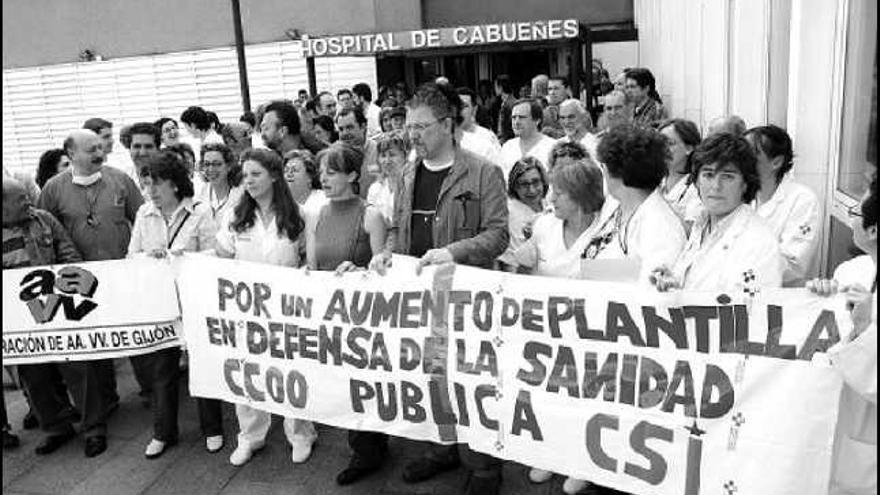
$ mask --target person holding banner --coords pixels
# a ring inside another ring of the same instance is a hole
[[[778,244],[770,226],[754,212],[750,205],[760,186],[754,149],[744,138],[727,133],[710,135],[694,151],[695,167],[693,173],[704,209],[694,226],[684,249],[672,265],[663,265],[651,271],[651,280],[658,290],[665,291],[676,288],[700,291],[742,291],[752,295],[761,287],[781,287],[784,261],[779,251]]]
[[[425,82],[411,99],[406,127],[418,159],[406,166],[396,195],[393,220],[385,250],[371,259],[370,267],[383,274],[390,264],[391,251],[420,258],[416,270],[425,266],[458,263],[490,269],[508,245],[508,214],[503,176],[500,168],[471,153],[461,149],[455,140],[456,126],[461,123],[460,99],[449,87]],[[499,493],[501,481],[501,461],[488,455],[474,452],[464,444],[453,445],[430,445],[424,456],[404,467],[403,480],[412,483],[427,480],[442,472],[455,469],[462,461],[469,470],[464,494],[472,495],[494,495]],[[446,384],[446,374],[439,372],[431,378]]]
[[[532,230],[532,236],[513,253],[514,264],[522,270],[535,275],[568,278],[578,278],[580,271],[581,254],[602,226],[608,224],[615,210],[605,199],[603,192],[603,178],[601,169],[587,156],[578,161],[557,165],[550,174],[551,189],[549,202],[553,207],[553,214],[542,215],[536,220]]]
[[[284,177],[282,160],[276,152],[264,149],[251,149],[244,152],[241,157],[245,194],[223,222],[217,233],[215,249],[218,256],[239,260],[293,267],[301,266],[301,242],[304,225],[299,209],[291,194]],[[254,453],[264,447],[266,436],[271,425],[271,414],[249,406],[237,404],[235,408],[240,428],[237,447],[230,457],[230,463],[239,467],[248,462]],[[317,433],[311,422],[288,417],[284,421],[284,430],[292,449],[292,463],[304,463],[310,455]]]
[[[877,184],[875,175],[868,191],[860,204],[849,209],[854,244],[868,254],[845,262],[836,269],[832,280],[815,279],[808,282],[806,287],[812,292],[826,297],[841,292],[845,295],[853,324],[853,331],[838,344],[828,349],[827,355],[831,363],[842,375],[845,385],[840,400],[830,490],[830,495],[859,494],[877,494],[877,488],[877,351],[877,298],[876,293],[878,212]]]
[[[608,191],[619,203],[612,220],[599,235],[610,234],[592,255],[597,259],[627,259],[640,264],[638,279],[639,283],[649,284],[650,273],[656,267],[674,262],[685,244],[687,237],[683,223],[664,198],[660,187],[667,174],[667,142],[663,135],[649,127],[630,125],[620,125],[609,130],[599,143],[598,150],[599,159],[605,166]]]
[[[32,207],[26,186],[13,178],[3,178],[3,269],[80,262],[82,258],[63,226],[48,212]],[[72,423],[79,420],[79,414],[70,402],[64,380],[76,384],[68,363],[47,363],[23,364],[18,366],[18,374],[32,410],[45,436],[35,449],[37,455],[51,454],[76,435]],[[9,434],[4,401],[3,433],[5,447],[7,438],[17,438]]]
[[[321,183],[329,202],[321,209],[314,227],[307,231],[308,266],[313,269],[328,271],[334,270],[338,273],[366,268],[374,254],[378,254],[383,249],[386,238],[386,225],[383,216],[378,209],[367,204],[359,195],[359,176],[364,157],[360,150],[342,143],[335,143],[318,154],[321,171]],[[387,436],[381,433],[364,431],[350,430],[348,434],[348,442],[354,453],[348,465],[337,477],[339,485],[348,485],[379,469],[387,451]]]
[[[186,167],[178,155],[170,151],[162,151],[150,158],[146,166],[139,171],[151,202],[142,205],[137,214],[128,251],[128,257],[147,256],[162,258],[172,253],[205,251],[213,248],[216,229],[212,209],[206,204],[193,202],[194,189]],[[181,348],[172,347],[131,357],[131,362],[150,383],[151,401],[154,423],[153,438],[144,451],[147,459],[159,458],[168,447],[175,445],[178,439],[178,404]]]

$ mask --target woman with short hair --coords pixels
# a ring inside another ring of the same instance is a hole
[[[163,151],[149,159],[148,165],[141,169],[144,187],[150,200],[144,203],[137,212],[128,249],[128,257],[144,255],[160,258],[170,253],[206,251],[213,248],[216,231],[216,225],[208,208],[204,205],[193,203],[193,187],[187,170],[177,154],[169,151]],[[181,348],[176,346],[130,357],[132,366],[138,369],[141,376],[150,381],[151,401],[153,416],[153,438],[146,448],[145,455],[149,460],[157,458],[178,441],[178,405]]]
[[[667,158],[667,166],[668,174],[663,183],[662,190],[666,199],[688,228],[693,224],[699,214],[702,207],[696,187],[692,181],[693,152],[702,140],[698,127],[690,120],[674,118],[666,120],[658,126],[658,130],[668,141],[669,154]]]
[[[582,254],[601,226],[606,223],[613,213],[613,208],[609,208],[604,196],[602,170],[587,157],[580,161],[558,165],[550,173],[551,190],[549,200],[553,207],[553,214],[542,215],[535,220],[531,236],[512,255],[520,271],[543,276],[565,278],[580,278]],[[576,493],[588,485],[587,481],[567,477],[562,488],[566,494]],[[529,473],[529,479],[535,483],[544,483],[552,478],[553,472],[533,467]]]
[[[251,149],[244,152],[241,158],[244,192],[238,203],[222,223],[217,235],[216,250],[219,257],[291,267],[299,267],[302,263],[300,253],[304,223],[296,203],[291,195],[284,177],[282,160],[275,152],[267,149]],[[230,462],[237,466],[247,463],[255,451],[262,449],[271,423],[271,414],[246,405],[237,404],[235,408],[240,428],[237,447],[230,457]],[[291,459],[294,464],[304,462],[309,458],[317,433],[311,422],[285,416],[284,423],[285,434],[292,448]]]
[[[621,125],[610,129],[600,142],[598,149],[599,158],[605,166],[608,191],[619,203],[612,220],[599,235],[606,241],[587,254],[595,259],[630,259],[640,264],[638,282],[649,285],[651,271],[658,266],[674,262],[686,242],[687,236],[682,222],[663,197],[660,187],[667,173],[667,141],[659,132],[649,128],[631,125]]]
[[[379,168],[379,176],[370,186],[367,193],[367,203],[377,208],[382,214],[386,221],[387,225],[391,226],[394,204],[394,200],[401,175],[411,149],[408,134],[403,131],[396,130],[382,133],[376,138],[377,154],[377,161]]]
[[[177,121],[172,118],[166,117],[161,117],[153,123],[161,131],[161,147],[165,148],[170,147],[179,143],[179,127]]]
[[[202,147],[199,167],[200,175],[204,177],[206,184],[200,192],[198,199],[210,207],[213,219],[219,223],[227,214],[238,202],[243,191],[240,186],[241,180],[241,168],[234,158],[233,152],[227,145],[218,143],[208,143]]]
[[[753,202],[757,214],[769,223],[773,230],[786,263],[783,281],[785,287],[798,287],[818,272],[818,259],[820,223],[818,198],[810,188],[794,181],[790,172],[793,167],[793,147],[791,139],[785,130],[775,125],[768,125],[751,128],[743,135],[754,147],[761,186]]]
[[[517,161],[514,165],[508,178],[508,182],[509,242],[507,250],[498,259],[508,268],[515,267],[514,253],[532,234],[533,223],[545,209],[545,199],[549,191],[549,180],[540,161],[533,157],[527,156]]]
[[[750,204],[760,188],[760,181],[754,149],[744,138],[725,133],[708,136],[695,150],[693,176],[700,195],[704,210],[694,225],[684,249],[674,263],[658,267],[652,274],[652,282],[661,292],[677,288],[688,290],[745,292],[753,293],[763,287],[781,287],[784,261],[780,254],[776,238],[768,224],[756,214]]]
[[[538,275],[571,278],[578,278],[580,271],[581,255],[592,237],[614,211],[609,211],[603,191],[602,170],[587,157],[578,162],[559,165],[550,173],[550,184],[548,202],[553,206],[553,214],[543,215],[536,219],[532,228],[532,234],[513,254],[513,260],[522,270]]]

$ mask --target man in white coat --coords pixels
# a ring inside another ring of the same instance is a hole
[[[555,140],[541,133],[539,128],[543,114],[543,110],[540,104],[534,99],[522,99],[514,103],[511,112],[511,122],[515,137],[505,142],[501,151],[501,164],[504,175],[505,181],[514,165],[519,159],[525,156],[532,156],[538,159],[544,167],[548,168],[550,156]]]

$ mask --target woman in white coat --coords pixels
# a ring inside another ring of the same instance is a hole
[[[860,257],[843,263],[835,271],[834,280],[813,280],[806,284],[812,292],[827,296],[840,292],[845,294],[851,311],[853,330],[839,343],[827,350],[827,355],[831,363],[841,374],[845,385],[841,395],[833,458],[830,495],[857,494],[877,494],[877,301],[876,284],[878,213],[876,182],[875,177],[868,192],[860,204],[849,211],[854,243],[864,252],[873,265],[857,272],[851,270],[851,266],[864,267],[865,257]]]
[[[284,178],[282,160],[275,152],[265,149],[250,149],[242,154],[243,183],[245,192],[217,233],[216,250],[218,256],[240,260],[294,267],[301,266],[302,237],[304,222]],[[249,406],[237,404],[235,408],[240,430],[237,447],[230,457],[230,463],[238,466],[247,463],[255,451],[262,449],[271,423],[271,414]],[[309,458],[317,434],[311,422],[289,417],[284,417],[284,431],[292,447],[292,463],[302,463]]]
[[[652,272],[652,281],[660,292],[676,288],[699,291],[740,291],[752,293],[762,287],[781,287],[784,264],[775,237],[769,225],[755,213],[750,204],[761,186],[753,147],[743,138],[725,132],[707,137],[694,152],[694,176],[704,209],[693,227],[684,249],[673,264],[660,266]]]
[[[674,262],[683,248],[687,239],[684,224],[663,196],[661,186],[667,174],[667,140],[661,133],[650,128],[631,125],[621,125],[610,129],[600,142],[598,149],[599,159],[605,166],[608,192],[618,203],[613,219],[601,234],[606,242],[597,246],[593,254],[596,259],[626,259],[640,263],[639,282],[648,285],[650,281],[650,273],[655,267]]]
[[[792,142],[786,131],[774,125],[750,128],[744,136],[754,146],[761,186],[753,203],[758,215],[767,221],[773,230],[786,263],[782,284],[787,287],[800,287],[817,273],[818,267],[819,229],[819,200],[811,189],[794,181],[790,172],[793,166],[793,153]]]

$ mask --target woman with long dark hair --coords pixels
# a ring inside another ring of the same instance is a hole
[[[236,206],[222,223],[217,235],[216,253],[221,257],[293,267],[301,266],[301,247],[304,222],[284,178],[282,159],[274,152],[267,149],[251,149],[244,152],[241,157],[244,193]],[[267,433],[271,424],[271,414],[249,406],[238,404],[235,408],[240,428],[237,447],[230,457],[230,462],[237,466],[248,463],[254,452],[264,447]],[[311,422],[292,418],[284,418],[284,430],[292,449],[292,463],[304,463],[310,455],[317,434]]]

